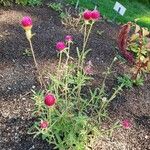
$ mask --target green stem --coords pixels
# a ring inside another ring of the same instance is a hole
[[[84,53],[88,40],[93,26],[94,22],[93,21],[91,25],[90,23],[90,28],[87,34],[84,45],[83,49],[83,53]]]
[[[58,72],[59,74],[61,64],[62,58],[62,52],[60,52],[60,54],[58,66]]]
[[[87,30],[87,24],[85,24],[84,33],[83,46],[83,50],[85,48],[85,44],[86,38],[87,32],[86,34]]]
[[[80,105],[81,99],[81,94],[80,96],[81,92],[81,87],[80,85],[77,92],[78,102],[78,109],[80,113],[81,109],[81,103]]]
[[[43,85],[46,90],[46,87],[45,82],[44,82],[41,74],[39,69],[38,64],[36,60],[35,55],[32,44],[31,39],[28,39],[30,46],[30,47],[32,54],[35,66],[37,71],[39,75],[39,80],[41,87]]]
[[[68,51],[65,53],[67,53],[66,66],[67,67],[66,70],[66,75],[68,71],[68,63],[70,56],[70,42],[68,42]]]
[[[112,95],[107,102],[107,104],[111,102],[122,89],[124,87],[124,83],[122,83],[117,89],[116,91],[115,89],[115,91]]]
[[[48,117],[49,125],[51,128],[52,123],[52,119],[51,116],[52,118],[51,113],[51,108],[48,108]]]
[[[84,33],[84,40],[83,47],[81,55],[81,68],[83,68],[84,60],[85,59],[84,56],[86,46],[91,32],[94,22],[93,21],[91,25],[90,23],[90,29],[89,27],[88,33]],[[85,32],[87,32],[87,28],[86,30],[87,26],[85,24]]]
[[[105,83],[108,76],[109,75],[113,65],[116,60],[116,57],[115,57],[110,65],[107,69],[107,71],[105,75],[104,80],[103,80],[100,92],[100,95],[104,92],[105,88]]]
[[[66,66],[65,75],[65,82],[64,80],[65,84],[65,96],[66,106],[66,110],[68,106],[68,90],[67,92],[68,86],[68,74],[69,68],[68,67],[68,63],[70,56],[70,44],[72,43],[68,42],[68,51],[66,52],[67,54]]]
[[[124,87],[124,83],[122,84],[116,89],[112,95],[105,103],[103,102],[102,101],[102,106],[100,106],[100,110],[98,112],[98,118],[100,124],[101,122],[101,115],[103,112],[103,115],[105,111],[106,113],[106,108],[107,108],[109,103],[113,100],[122,89]]]

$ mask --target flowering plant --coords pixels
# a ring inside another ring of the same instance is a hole
[[[94,138],[100,134],[99,130],[101,129],[100,125],[103,119],[107,118],[107,107],[110,103],[122,89],[124,86],[123,82],[119,87],[115,88],[113,93],[109,98],[105,91],[105,83],[107,76],[111,73],[111,69],[116,59],[113,60],[110,66],[105,73],[105,77],[103,83],[98,87],[93,90],[90,86],[86,86],[93,80],[92,76],[94,72],[94,66],[90,60],[85,67],[85,60],[89,50],[86,50],[86,46],[91,32],[94,24],[100,17],[100,13],[96,10],[91,11],[87,10],[83,13],[84,31],[83,46],[80,50],[78,47],[76,48],[78,57],[77,61],[71,58],[70,54],[71,46],[73,43],[73,38],[71,35],[67,35],[64,41],[66,42],[61,41],[56,43],[56,49],[58,53],[59,57],[59,61],[54,73],[50,75],[50,82],[47,86],[46,90],[41,92],[34,92],[33,99],[35,102],[35,109],[33,115],[36,119],[36,120],[33,126],[28,133],[34,134],[34,137],[41,135],[43,139],[50,143],[55,145],[55,148],[62,150],[85,150],[90,142],[90,140]],[[61,60],[63,59],[62,55],[66,56],[65,62]]]

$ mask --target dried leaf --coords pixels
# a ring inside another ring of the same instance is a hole
[[[147,69],[150,73],[150,60],[147,64]]]
[[[140,26],[136,24],[135,27],[135,33],[138,33],[140,30]]]
[[[144,37],[150,34],[147,28],[142,28],[142,33]]]
[[[149,52],[150,50],[150,38],[147,38],[147,42],[146,47]]]
[[[139,33],[136,33],[132,35],[130,39],[130,42],[134,41],[139,37]]]

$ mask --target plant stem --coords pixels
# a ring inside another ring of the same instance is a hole
[[[68,48],[67,55],[66,66],[68,66],[69,56],[70,58],[69,54],[70,56],[70,42],[68,42]]]
[[[37,71],[39,75],[39,80],[41,87],[43,85],[46,90],[46,86],[42,78],[42,76],[39,69],[38,64],[36,60],[35,55],[32,44],[31,39],[28,39],[30,46],[30,47],[34,61],[35,66]]]
[[[84,33],[83,46],[83,50],[84,50],[86,38],[87,32],[86,34],[87,30],[87,25],[86,23],[84,29]]]
[[[68,42],[68,46],[67,57],[66,64],[65,77],[65,94],[66,106],[66,110],[67,108],[69,103],[68,98],[68,90],[67,92],[68,88],[68,63],[69,59],[70,55],[69,57],[70,53],[70,44],[72,43]]]
[[[48,108],[48,115],[49,125],[51,128],[52,123],[51,112],[51,108]]]
[[[81,104],[80,106],[81,98],[80,94],[81,92],[81,87],[80,85],[77,92],[78,100],[78,109],[80,113],[81,109]]]
[[[83,68],[83,64],[84,64],[84,53],[85,53],[85,50],[94,22],[92,22],[92,24],[90,24],[90,27],[89,29],[88,32],[87,32],[87,25],[85,24],[85,31],[84,31],[84,43],[83,43],[83,49],[82,49],[82,53],[81,53],[81,68]],[[87,32],[87,33],[86,32]]]
[[[107,69],[107,72],[106,73],[103,81],[102,84],[100,91],[100,95],[104,92],[105,88],[105,83],[108,76],[109,75],[113,65],[116,60],[116,57],[115,57],[110,65]]]
[[[108,99],[107,104],[111,102],[122,89],[124,87],[124,83],[123,83],[119,86],[118,87],[114,92],[110,98]]]
[[[91,25],[90,23],[90,27],[86,37],[83,49],[83,53],[85,51],[85,47],[86,47],[90,34],[94,23],[93,21]]]
[[[60,73],[61,68],[62,54],[62,52],[58,53],[60,54],[59,57],[59,61],[57,71],[58,80],[60,81],[61,71]],[[59,91],[58,93],[59,87],[59,83],[56,83],[55,93],[58,95]],[[54,86],[55,88],[55,84],[54,82]]]
[[[101,121],[101,114],[104,112],[106,112],[107,107],[109,103],[113,100],[122,89],[124,87],[124,83],[123,83],[119,86],[118,87],[114,92],[110,98],[104,103],[102,101],[102,106],[100,106],[100,110],[98,112],[98,118],[100,124]]]
[[[57,70],[59,74],[61,64],[62,58],[62,52],[60,52],[59,62],[58,66],[58,70]]]

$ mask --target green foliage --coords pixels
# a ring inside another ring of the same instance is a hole
[[[133,1],[137,1],[143,4],[150,4],[150,0],[135,0]]]
[[[12,4],[13,0],[0,0],[0,5],[6,6],[10,6]]]
[[[27,5],[28,1],[29,0],[15,0],[16,5],[17,4],[20,4],[24,6]]]
[[[26,5],[33,6],[38,6],[42,4],[42,0],[0,0],[0,4],[4,6],[9,6],[15,2],[16,4],[20,4],[24,6]]]
[[[28,57],[32,56],[32,54],[31,50],[27,49],[25,49],[25,51],[23,53],[24,56],[28,56]]]
[[[143,76],[142,78],[139,74],[135,80],[133,80],[133,84],[137,86],[143,86],[144,85],[144,81]]]
[[[125,74],[125,75],[117,77],[118,83],[121,84],[123,83],[124,85],[124,87],[129,88],[129,89],[133,87],[133,82],[130,76]]]
[[[113,20],[115,18],[116,18],[115,21],[120,23],[125,23],[129,21],[133,21],[137,18],[139,19],[137,23],[142,26],[145,27],[150,28],[149,23],[150,25],[150,4],[148,4],[144,1],[146,0],[139,0],[141,1],[139,4],[138,0],[120,0],[119,2],[124,5],[127,9],[127,10],[124,16],[123,17],[119,15],[115,14],[117,13],[113,10],[114,5],[116,1],[117,0],[87,0],[85,3],[85,0],[80,0],[79,5],[81,7],[87,8],[90,9],[94,9],[95,5],[99,6],[98,7],[98,8],[103,15],[103,17]],[[74,5],[75,7],[77,0],[66,0],[66,2],[67,2]],[[115,16],[117,15],[117,17]]]
[[[61,3],[57,3],[53,2],[54,3],[49,3],[48,6],[49,7],[56,11],[57,12],[62,12],[62,7],[63,7]]]
[[[42,5],[42,0],[28,0],[28,5],[31,6],[38,6]]]
[[[84,66],[87,55],[91,50],[87,50],[86,47],[94,22],[89,22],[88,24],[82,20],[84,24],[84,40],[82,49],[76,48],[77,54],[77,61],[73,60],[70,56],[70,52],[73,42],[66,42],[66,48],[58,53],[59,59],[58,65],[54,68],[55,72],[50,74],[50,82],[45,90],[41,92],[34,92],[33,99],[35,104],[35,108],[33,113],[33,117],[37,118],[37,120],[29,131],[30,134],[34,134],[34,138],[35,137],[40,135],[44,141],[45,140],[51,144],[54,144],[56,149],[63,150],[85,150],[93,139],[100,135],[102,121],[109,118],[107,108],[112,100],[114,100],[116,97],[122,90],[125,85],[125,82],[121,83],[118,87],[113,88],[112,95],[108,96],[106,92],[105,82],[107,77],[111,74],[111,70],[113,65],[117,59],[115,58],[107,69],[102,85],[100,85],[94,89],[90,86],[93,79],[89,73],[86,68],[91,69],[92,64],[89,61],[86,66]],[[45,93],[51,93],[55,96],[56,100],[55,105],[48,107],[44,102]],[[45,129],[40,126],[40,121],[44,121],[48,122],[48,126]],[[116,123],[114,127],[109,130],[107,134],[112,134],[114,128],[118,126]],[[65,61],[61,60],[65,57]]]

